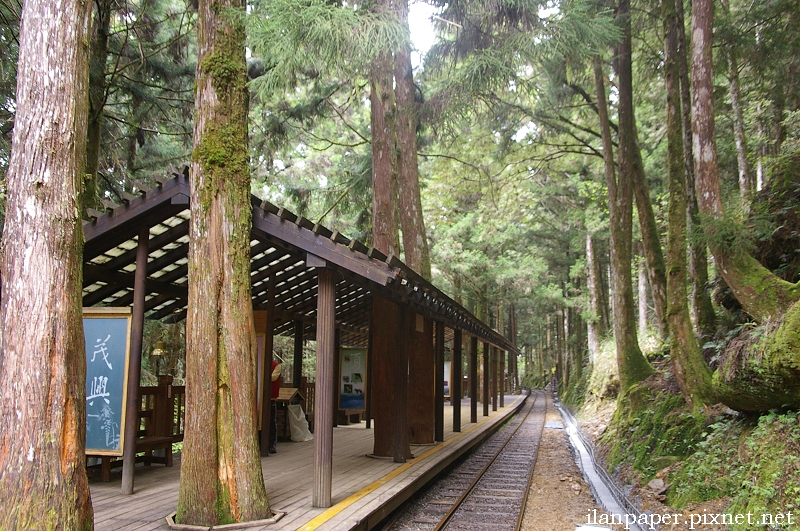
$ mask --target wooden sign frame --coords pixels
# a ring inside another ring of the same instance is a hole
[[[127,407],[128,377],[130,357],[131,311],[130,307],[92,307],[83,309],[83,325],[84,331],[87,369],[86,374],[86,455],[122,456],[123,452]]]

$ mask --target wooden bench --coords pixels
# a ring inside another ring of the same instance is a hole
[[[170,378],[162,381],[162,386],[139,387],[140,406],[137,418],[137,437],[135,446],[136,462],[143,462],[146,467],[154,463],[163,464],[168,467],[173,466],[173,444],[183,441],[185,410],[185,386],[172,386]],[[112,468],[122,467],[122,457],[102,455],[87,455],[87,458],[98,457],[101,463],[87,466],[88,469],[99,469],[102,481],[109,482]],[[155,455],[156,451],[163,451],[163,455]]]

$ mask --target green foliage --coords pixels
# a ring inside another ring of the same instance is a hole
[[[706,427],[708,428],[701,434],[701,440],[696,444],[694,452],[683,461],[677,471],[670,474],[669,479],[673,485],[668,493],[670,506],[681,508],[692,502],[701,502],[735,494],[739,489],[738,481],[733,477],[742,473],[740,466],[735,466],[739,460],[738,451],[741,437],[748,431],[746,421],[735,418],[724,418]]]
[[[511,81],[521,84],[525,83],[531,66],[540,66],[548,62],[579,64],[582,60],[608,47],[619,38],[619,33],[608,11],[600,11],[579,0],[559,3],[557,13],[550,15],[543,14],[553,4],[539,0],[526,0],[485,4],[462,0],[455,2],[441,3],[444,8],[441,18],[459,25],[459,30],[452,36],[440,40],[429,54],[428,63],[433,70],[447,69],[448,73],[446,93],[459,99],[460,103],[468,105],[470,96],[496,90]],[[457,68],[453,69],[453,60],[457,61]],[[441,24],[442,28],[448,30],[449,26]]]
[[[11,135],[13,128],[13,120],[15,111],[16,89],[16,68],[19,46],[19,22],[21,7],[21,3],[0,1],[0,57],[0,181],[4,181],[6,170],[8,165],[11,145]],[[0,205],[4,205],[4,199],[0,197]],[[4,218],[2,211],[0,211],[0,221]]]
[[[800,497],[800,424],[796,410],[782,413],[772,412],[756,418],[723,417],[702,434],[703,440],[697,444],[696,449],[668,478],[672,486],[669,493],[670,505],[680,508],[688,504],[726,496],[730,497],[731,503],[727,510],[729,514],[798,513]],[[748,527],[733,525],[732,531],[748,529]],[[778,527],[775,529],[791,529],[791,527]]]
[[[365,74],[371,61],[383,53],[394,51],[409,42],[407,33],[394,14],[385,5],[372,3],[352,5],[344,5],[324,0],[271,0],[256,2],[249,18],[249,43],[255,55],[264,59],[267,73],[253,81],[253,89],[262,97],[294,89],[301,77],[337,77],[346,78]]]
[[[564,404],[573,409],[578,410],[582,408],[586,399],[592,373],[590,366],[588,370],[584,370],[580,378],[571,377],[569,386],[561,395],[561,399]]]
[[[692,454],[696,445],[704,437],[703,433],[712,419],[702,411],[694,415],[687,407],[676,386],[668,381],[675,378],[667,375],[658,375],[628,389],[619,402],[612,421],[602,438],[602,444],[608,447],[607,466],[612,470],[621,465],[629,465],[640,474],[645,482],[654,476],[662,468],[665,459],[682,459]],[[668,385],[651,385],[661,380]]]
[[[369,109],[360,102],[366,95],[363,87],[356,83],[334,80],[325,83],[309,79],[307,84],[282,97],[264,97],[255,93],[251,99],[251,159],[253,166],[253,193],[315,221],[320,221],[346,235],[361,241],[368,241],[371,231],[371,154],[369,140]]]
[[[186,352],[185,343],[185,321],[172,324],[147,319],[144,323],[143,352],[142,362],[141,385],[157,385],[157,374],[168,374],[174,377],[174,385],[184,385]],[[166,354],[158,357],[151,354],[155,348],[157,341],[165,341]]]
[[[97,183],[99,198],[122,203],[121,192],[131,192],[140,180],[147,184],[154,175],[165,175],[171,166],[181,167],[188,163],[192,147],[195,63],[196,59],[195,11],[185,0],[129,1],[122,4],[101,0],[110,4],[111,15],[102,102],[104,101]]]
[[[532,373],[527,373],[522,379],[520,384],[522,387],[534,389],[542,389],[549,383],[551,379],[551,375],[546,373],[541,375],[536,374]]]
[[[757,247],[757,242],[770,239],[778,228],[772,221],[772,214],[759,204],[754,204],[746,223],[741,222],[741,214],[734,209],[727,210],[724,217],[701,216],[700,226],[703,227],[705,239],[712,248],[724,249],[731,256],[739,256],[752,255]]]

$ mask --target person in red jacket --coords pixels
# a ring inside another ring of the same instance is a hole
[[[269,444],[269,453],[276,453],[277,435],[277,405],[276,400],[279,395],[281,384],[281,365],[277,362],[273,360],[272,362],[271,385],[271,401],[270,429]]]

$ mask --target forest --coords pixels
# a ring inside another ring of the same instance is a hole
[[[664,502],[676,507],[725,498],[732,509],[795,510],[800,489],[800,424],[800,132],[800,1],[500,0],[429,0],[433,46],[419,51],[410,37],[409,0],[368,0],[363,3],[322,0],[108,0],[53,2],[0,0],[0,214],[2,221],[2,383],[25,371],[23,340],[34,332],[13,326],[27,303],[13,291],[25,247],[77,257],[83,240],[70,236],[58,248],[23,235],[34,219],[24,198],[36,196],[51,234],[73,234],[81,219],[119,203],[175,168],[190,167],[200,205],[192,223],[197,234],[214,234],[213,223],[231,223],[232,280],[249,266],[237,235],[248,228],[249,192],[400,259],[519,346],[520,386],[541,387],[555,378],[566,403],[589,417],[602,410],[610,417],[597,442],[609,468],[633,484],[664,476],[673,485]],[[75,111],[52,127],[75,126],[55,141],[26,113],[48,94],[68,95]],[[26,42],[25,31],[55,32],[74,17],[75,53],[64,57]],[[257,493],[202,521],[235,521],[270,512],[266,497]],[[54,352],[54,372],[70,371],[69,354],[54,346],[79,341],[54,325],[40,333],[42,351]],[[244,341],[233,328],[226,340],[211,326],[186,327],[187,352],[198,342]],[[183,516],[188,519],[206,492],[182,483]],[[52,158],[61,158],[71,185],[48,188]],[[231,291],[214,300],[209,310],[243,303],[233,280]],[[90,511],[79,490],[63,511]],[[54,18],[50,31],[36,26],[43,12]],[[80,283],[61,303],[74,308]],[[202,237],[193,252],[214,252]],[[69,61],[70,75],[52,74]],[[0,492],[14,486],[0,476]],[[14,417],[7,404],[0,416]]]

